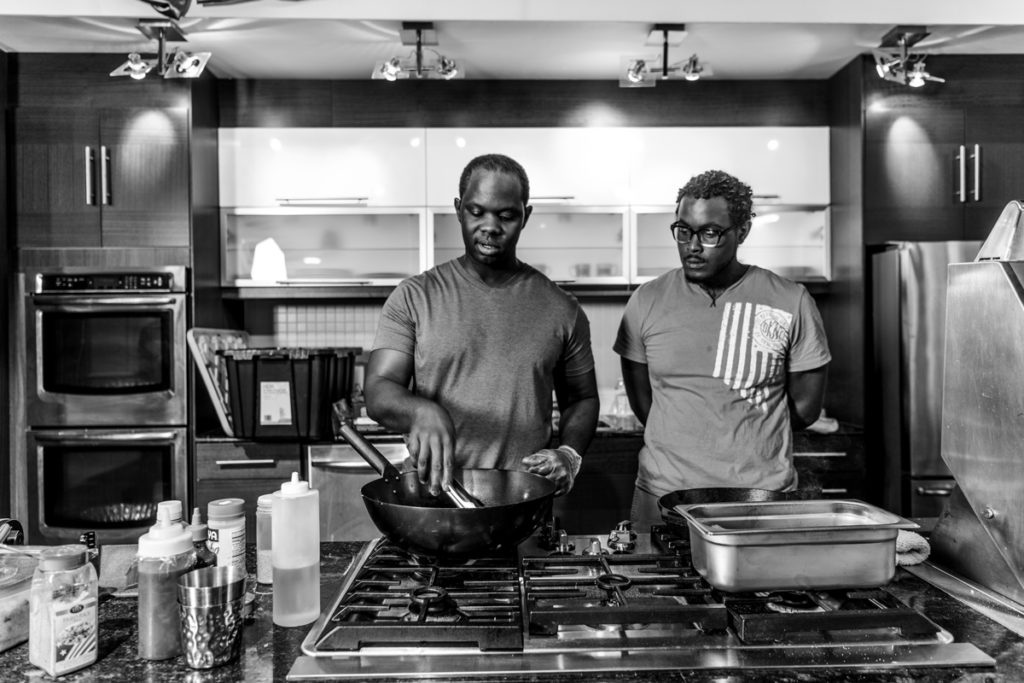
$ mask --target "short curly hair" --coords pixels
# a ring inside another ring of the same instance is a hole
[[[690,197],[698,199],[709,199],[713,197],[722,197],[726,202],[732,226],[740,226],[745,224],[756,215],[752,210],[752,191],[749,186],[726,172],[719,170],[709,170],[692,177],[678,192],[676,200],[677,207],[683,197]]]
[[[464,196],[473,172],[479,169],[505,173],[516,177],[520,183],[522,203],[526,206],[529,202],[530,186],[528,177],[524,168],[515,160],[503,154],[485,154],[476,157],[469,161],[462,171],[459,182],[459,199]]]

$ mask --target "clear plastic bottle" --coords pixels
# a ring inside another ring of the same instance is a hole
[[[172,522],[168,508],[158,508],[158,520],[148,533],[141,536],[138,545],[138,657],[149,660],[162,660],[177,656],[182,652],[180,637],[180,619],[177,601],[177,582],[180,575],[194,568],[196,558],[191,532],[179,522]]]
[[[91,665],[97,658],[98,628],[98,593],[96,572],[89,560],[88,549],[84,545],[76,544],[43,549],[33,576],[30,592],[29,662],[54,677]]]
[[[620,378],[616,386],[611,409],[611,414],[613,423],[612,427],[617,430],[622,431],[626,431],[634,429],[636,425],[636,421],[628,400],[628,396],[624,385],[624,381]]]
[[[318,491],[310,488],[308,482],[300,480],[298,473],[293,473],[291,481],[283,483],[280,490],[273,493],[272,513],[273,621],[276,625],[290,627],[308,624],[315,620],[320,613],[319,540],[319,502]]]
[[[265,494],[258,497],[255,517],[256,521],[256,581],[260,584],[272,584],[272,510],[273,494]]]
[[[192,513],[191,522],[189,528],[192,538],[193,547],[196,553],[196,560],[195,569],[207,567],[216,566],[217,562],[217,556],[208,548],[208,526],[201,521],[200,507],[195,507]]]

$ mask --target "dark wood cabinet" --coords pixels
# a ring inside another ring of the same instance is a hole
[[[799,479],[799,488],[820,491],[821,498],[846,499],[850,498],[863,500],[869,497],[866,482],[863,433],[858,429],[843,425],[839,431],[831,434],[821,434],[804,430],[794,433],[793,456]]]
[[[18,107],[14,113],[14,204],[18,247],[119,247],[188,246],[190,221],[188,109],[181,108],[135,108],[93,109],[78,107]]]
[[[291,472],[300,472],[300,446],[294,443],[249,442],[225,440],[212,442],[197,442],[195,450],[195,473],[194,506],[200,507],[204,522],[207,518],[207,506],[210,501],[223,498],[240,498],[244,500],[247,542],[255,543],[255,510],[259,496],[270,493],[280,488],[281,483],[290,480]]]
[[[1024,71],[1024,61],[1019,59],[965,56],[928,59],[930,69],[947,77],[947,82],[914,89],[877,80],[870,62],[864,61],[865,74],[863,187],[865,244],[878,244],[892,240],[929,241],[985,239],[1006,203],[1020,196],[1024,181],[1024,129],[1019,125],[1024,115],[1024,92],[1018,84]]]

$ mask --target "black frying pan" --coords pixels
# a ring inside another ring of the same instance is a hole
[[[375,526],[393,542],[414,552],[434,556],[470,556],[503,551],[514,548],[550,517],[556,485],[540,475],[519,471],[466,469],[455,474],[467,492],[483,504],[481,508],[456,508],[446,496],[432,497],[419,482],[417,471],[400,473],[350,424],[343,421],[338,426],[338,433],[383,477],[364,485],[361,491],[364,503]]]
[[[687,525],[683,517],[676,512],[674,508],[680,505],[687,505],[732,502],[759,502],[806,499],[812,496],[810,491],[800,490],[785,492],[756,488],[728,487],[710,487],[679,490],[668,493],[658,499],[663,521],[671,525],[681,526],[685,529]]]

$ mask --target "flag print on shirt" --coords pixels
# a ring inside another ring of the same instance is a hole
[[[728,302],[724,308],[713,376],[720,379],[754,406],[763,411],[767,411],[767,402],[775,379],[783,372],[786,353],[789,343],[789,332],[793,314],[762,304]]]

